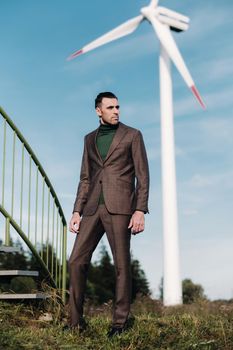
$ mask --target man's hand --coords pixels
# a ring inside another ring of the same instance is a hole
[[[144,231],[145,224],[144,213],[144,212],[136,210],[132,216],[129,224],[128,228],[131,228],[131,233],[136,235],[137,234],[143,231]]]
[[[69,228],[70,232],[77,233],[79,232],[79,230],[81,219],[79,212],[74,212],[70,221]]]

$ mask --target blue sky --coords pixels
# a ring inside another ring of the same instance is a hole
[[[71,0],[47,1],[12,0],[0,2],[1,23],[0,38],[1,45],[0,66],[0,103],[22,132],[43,165],[57,193],[69,221],[78,182],[84,135],[98,126],[98,119],[94,110],[94,99],[98,92],[111,90],[119,97],[121,108],[121,121],[142,130],[148,153],[151,177],[150,200],[150,214],[146,216],[146,229],[144,233],[132,238],[132,249],[134,257],[139,259],[149,280],[154,296],[158,296],[158,287],[162,274],[162,220],[159,89],[158,61],[159,45],[151,27],[146,21],[131,35],[114,42],[69,62],[66,57],[89,42],[127,20],[138,15],[141,7],[147,5],[147,1],[138,0],[114,1],[100,0],[91,2]],[[179,224],[182,278],[188,277],[203,285],[206,293],[211,298],[233,298],[233,235],[232,203],[233,195],[233,164],[232,160],[233,136],[232,114],[233,108],[233,72],[232,19],[233,3],[229,0],[215,2],[208,0],[202,2],[170,0],[161,0],[160,4],[180,12],[190,17],[191,21],[189,31],[174,35],[176,41],[207,106],[207,111],[201,110],[175,68],[173,72],[177,181],[179,216]],[[69,253],[73,243],[73,235],[68,233]],[[98,258],[98,250],[93,257]]]

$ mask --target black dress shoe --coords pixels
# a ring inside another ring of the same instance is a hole
[[[123,328],[125,327],[113,327],[108,331],[107,335],[110,339],[111,337],[119,335],[123,333],[125,329]]]

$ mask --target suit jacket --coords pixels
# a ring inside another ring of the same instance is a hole
[[[93,215],[97,209],[100,195],[102,189],[106,207],[109,212],[113,214],[118,214],[131,215],[136,210],[148,211],[149,175],[147,156],[141,132],[120,122],[106,157],[103,161],[96,146],[96,139],[99,128],[85,136],[84,147],[79,183],[75,202],[73,212],[77,211],[82,215]]]

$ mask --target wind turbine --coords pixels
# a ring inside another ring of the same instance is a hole
[[[88,44],[68,57],[69,60],[105,44],[134,32],[143,20],[147,20],[151,23],[160,42],[160,55],[159,59],[160,73],[160,90],[161,120],[162,184],[163,206],[163,225],[164,247],[164,267],[163,290],[163,301],[165,306],[182,304],[182,289],[180,273],[179,252],[178,225],[176,183],[175,157],[173,111],[172,82],[170,68],[170,60],[172,60],[179,72],[201,106],[206,108],[175,42],[170,30],[179,31],[188,30],[189,18],[181,14],[166,8],[158,6],[158,0],[151,0],[150,4],[146,7],[141,8],[140,15],[129,20]]]

